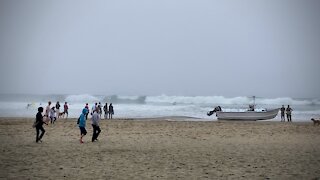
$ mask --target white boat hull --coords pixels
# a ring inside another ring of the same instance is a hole
[[[248,121],[265,120],[272,119],[276,117],[278,113],[279,109],[278,107],[278,109],[274,109],[267,111],[258,112],[254,111],[240,112],[227,112],[219,111],[221,112],[216,112],[216,117],[217,115],[218,120],[229,120],[244,121]]]

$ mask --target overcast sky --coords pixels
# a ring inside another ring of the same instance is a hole
[[[0,7],[0,93],[81,94],[160,95],[221,95],[230,97],[255,95],[262,97],[320,97],[320,0],[225,0],[221,1],[207,0],[110,0],[92,1],[70,0],[37,0],[0,0]]]

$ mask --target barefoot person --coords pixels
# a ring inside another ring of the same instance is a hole
[[[80,136],[80,143],[84,143],[83,141],[83,137],[87,134],[86,128],[85,130],[86,124],[86,117],[85,117],[87,113],[87,109],[85,107],[82,111],[82,113],[79,118],[79,122]]]
[[[38,113],[36,115],[36,120],[35,124],[36,132],[36,142],[39,143],[37,142],[42,142],[41,140],[45,132],[45,129],[43,127],[43,123],[47,124],[47,123],[43,121],[43,115],[42,117],[43,108],[41,107],[38,108]],[[41,130],[41,135],[40,132]],[[39,135],[40,134],[40,137]]]
[[[92,117],[92,125],[93,129],[92,142],[99,140],[97,139],[101,131],[100,126],[99,128],[100,116],[100,110],[98,106],[94,111]]]

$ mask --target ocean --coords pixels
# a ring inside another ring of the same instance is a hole
[[[128,119],[133,118],[147,118],[170,117],[190,117],[195,121],[213,121],[217,120],[215,115],[208,117],[206,113],[218,105],[221,106],[223,111],[245,111],[248,109],[248,105],[253,103],[253,97],[235,97],[213,96],[170,96],[166,95],[152,96],[127,96],[113,95],[109,96],[84,94],[76,95],[34,95],[12,94],[0,94],[0,117],[35,117],[38,106],[46,107],[48,101],[51,101],[54,106],[58,100],[63,108],[64,102],[67,102],[69,106],[69,117],[75,118],[79,117],[82,109],[85,105],[85,103],[89,103],[89,107],[92,107],[95,102],[101,102],[102,105],[112,103],[115,111],[114,118]],[[282,97],[276,98],[271,98],[255,97],[256,110],[279,108],[283,105],[290,105],[293,110],[292,117],[293,121],[310,121],[311,118],[320,118],[320,99]],[[280,112],[278,116],[270,121],[280,121]]]

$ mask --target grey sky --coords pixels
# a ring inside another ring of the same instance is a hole
[[[232,96],[255,95],[263,97],[320,97],[320,1],[314,0],[244,0],[240,1],[234,0],[219,1],[207,0],[142,0],[130,1],[126,0],[76,1],[68,0],[36,1],[0,0],[0,83],[0,93],[65,93],[70,94],[89,93],[93,94],[152,95],[166,94],[171,95],[217,95]]]

